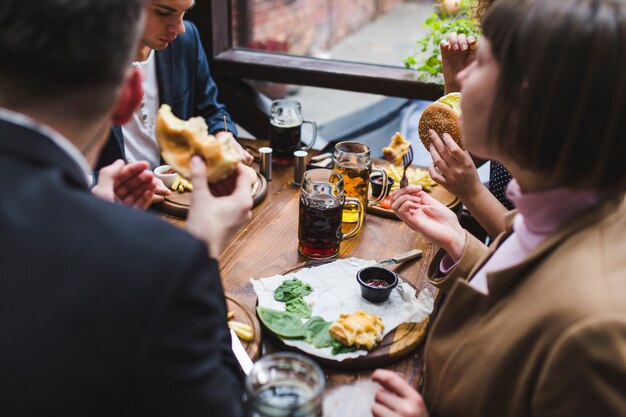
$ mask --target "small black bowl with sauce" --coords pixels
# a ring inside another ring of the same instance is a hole
[[[398,275],[394,272],[379,266],[372,266],[358,270],[356,278],[360,285],[363,298],[374,303],[381,303],[388,300],[392,291],[398,285]]]
[[[370,185],[372,192],[372,196],[376,197],[380,196],[383,190],[383,176],[380,172],[375,172],[370,175]],[[388,194],[395,181],[392,177],[388,176],[388,183],[386,191],[384,197]]]

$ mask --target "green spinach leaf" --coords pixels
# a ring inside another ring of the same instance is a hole
[[[307,330],[306,341],[314,345],[315,347],[320,348],[332,346],[334,339],[329,335],[331,334],[327,331],[332,324],[332,322],[328,322],[319,316],[315,316],[308,320],[305,324]]]
[[[332,354],[335,355],[343,353],[349,353],[354,351],[357,350],[355,346],[345,346],[340,342],[336,340],[333,339],[332,346]]]
[[[261,320],[267,328],[277,335],[284,338],[304,338],[307,333],[306,328],[302,322],[301,318],[291,313],[279,311],[262,307],[257,307],[257,312]]]
[[[297,297],[286,302],[286,311],[298,316],[302,318],[309,318],[312,314],[312,310],[310,306],[304,301],[302,297]]]
[[[276,301],[287,302],[290,300],[308,295],[313,291],[311,286],[301,281],[297,277],[292,279],[283,281],[283,283],[276,289],[274,293],[274,297]]]

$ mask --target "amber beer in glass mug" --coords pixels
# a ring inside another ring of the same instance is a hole
[[[300,103],[298,101],[286,99],[272,101],[270,116],[269,136],[270,146],[273,150],[273,161],[280,165],[289,165],[293,160],[293,152],[299,150],[310,150],[315,142],[317,133],[317,125],[312,121],[303,120]],[[311,124],[313,129],[312,133],[312,137],[308,145],[301,147],[301,130],[303,124]]]
[[[346,196],[359,199],[364,208],[380,203],[384,197],[388,184],[387,173],[381,169],[372,168],[372,163],[370,155],[370,149],[367,145],[357,142],[341,142],[335,145],[335,150],[333,155],[334,169],[342,175],[344,179],[344,191]],[[379,197],[371,200],[368,198],[369,182],[370,175],[373,171],[382,173],[383,178],[382,191]],[[351,223],[359,221],[359,212],[356,206],[348,204],[344,207],[343,214],[343,222]],[[363,210],[361,215],[365,217],[365,210]]]
[[[359,199],[347,198],[344,194],[344,178],[334,170],[321,168],[307,171],[303,176],[299,206],[298,247],[300,253],[307,257],[317,259],[331,258],[338,255],[341,241],[352,238],[361,230],[361,213],[364,209]],[[356,206],[359,221],[352,231],[346,234],[342,234],[342,211],[345,203],[350,203]]]

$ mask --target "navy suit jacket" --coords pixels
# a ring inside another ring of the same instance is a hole
[[[226,308],[216,260],[208,257],[206,246],[188,234],[146,213],[103,201],[91,195],[84,174],[73,160],[49,139],[30,129],[0,120],[0,176],[19,182],[0,201],[0,416],[129,416],[234,417],[242,415],[240,372],[230,349],[230,337],[226,322]]]
[[[174,114],[178,117],[185,120],[195,116],[201,116],[206,119],[210,134],[224,129],[223,116],[227,116],[228,130],[236,136],[237,132],[236,126],[232,120],[224,105],[218,102],[218,88],[211,77],[207,58],[199,36],[197,27],[189,21],[184,21],[186,32],[181,35],[166,48],[160,51],[155,51],[156,67],[160,104],[167,104],[171,106]],[[108,141],[101,154],[96,169],[110,164],[120,158],[125,159],[123,136],[121,126],[114,126]]]

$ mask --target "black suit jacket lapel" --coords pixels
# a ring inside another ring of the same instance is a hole
[[[112,128],[112,133],[116,140],[119,146],[120,151],[120,155],[122,159],[126,160],[125,154],[125,150],[123,134],[121,126],[117,125],[113,125]]]

